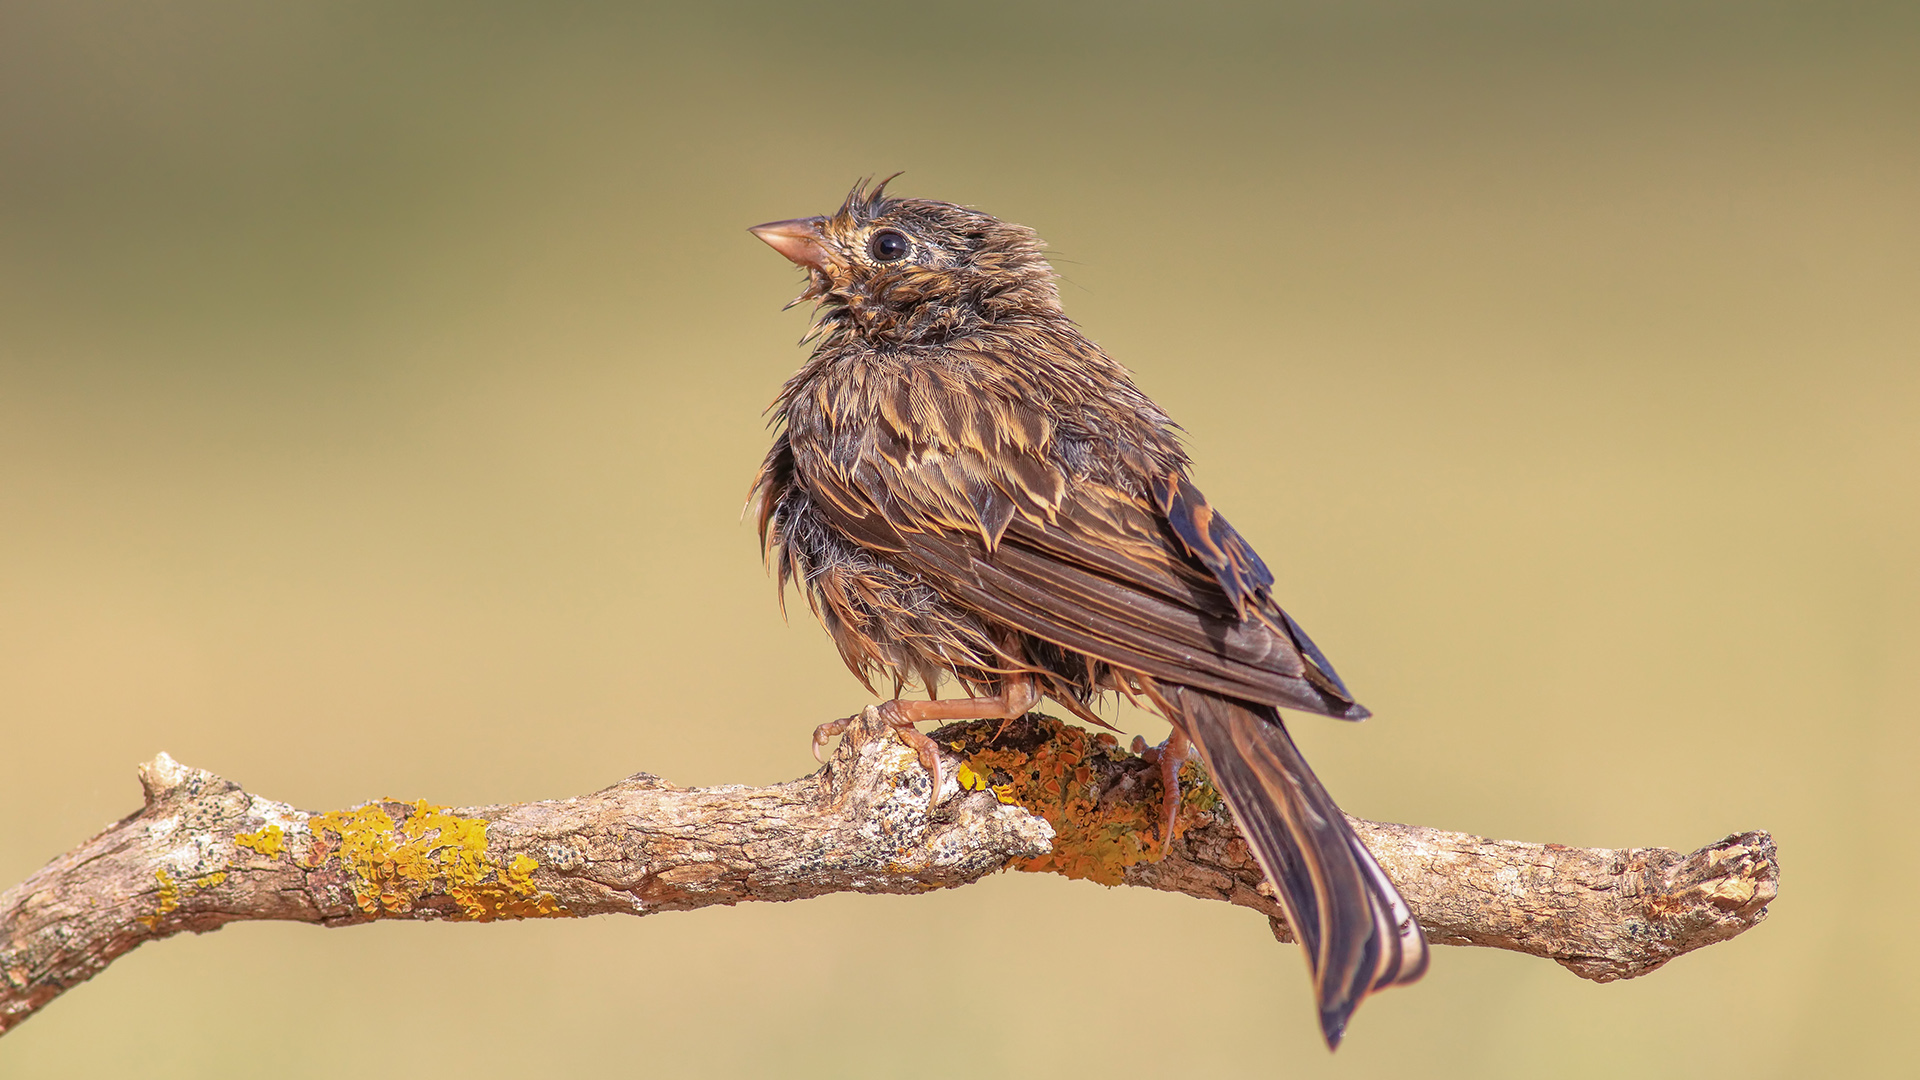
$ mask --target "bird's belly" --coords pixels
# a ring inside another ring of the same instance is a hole
[[[901,686],[915,682],[932,687],[949,674],[976,691],[989,692],[1010,662],[991,629],[976,617],[953,606],[925,582],[835,529],[813,504],[803,487],[796,484],[779,495],[771,538],[778,545],[774,558],[790,562],[807,592],[810,604],[832,637],[849,668],[872,687],[876,677]]]

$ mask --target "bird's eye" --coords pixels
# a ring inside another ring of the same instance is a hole
[[[904,258],[910,250],[910,242],[902,233],[889,229],[876,232],[871,238],[868,246],[871,257],[878,262],[891,262]]]

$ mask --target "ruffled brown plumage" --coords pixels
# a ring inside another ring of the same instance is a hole
[[[1306,633],[1272,599],[1273,577],[1256,553],[1191,483],[1175,425],[1061,310],[1051,270],[1033,231],[954,204],[888,197],[884,186],[857,185],[835,215],[760,225],[753,231],[809,272],[803,298],[819,303],[811,355],[773,405],[776,440],[754,484],[762,541],[783,585],[799,585],[851,668],[871,690],[877,677],[892,683],[891,715],[912,743],[911,720],[1019,714],[1041,693],[1098,723],[1087,703],[1112,690],[1149,702],[1175,725],[1163,756],[1170,789],[1187,738],[1197,747],[1278,891],[1309,957],[1328,1044],[1336,1045],[1354,1008],[1369,991],[1417,978],[1427,963],[1424,937],[1392,887],[1291,743],[1278,707],[1358,720],[1366,715]],[[916,682],[932,693],[950,676],[975,696],[956,703],[906,702],[901,691]]]

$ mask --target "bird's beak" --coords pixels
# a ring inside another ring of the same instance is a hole
[[[821,225],[826,221],[822,216],[771,222],[751,227],[749,231],[794,263],[808,268],[825,272],[831,260],[828,252],[822,241]]]

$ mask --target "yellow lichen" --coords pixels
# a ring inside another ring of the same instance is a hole
[[[285,850],[283,830],[277,825],[270,824],[255,832],[237,834],[234,838],[234,843],[239,846],[248,848],[269,859],[276,857],[281,851]]]
[[[366,915],[407,914],[426,897],[447,896],[458,906],[449,917],[481,921],[497,919],[564,916],[568,914],[554,897],[539,890],[531,878],[539,862],[521,853],[503,867],[488,859],[486,820],[463,818],[420,800],[403,806],[411,808],[400,823],[380,803],[313,816],[308,823],[314,839],[305,863],[316,868],[334,862],[348,873],[356,904]]]
[[[1051,872],[1110,885],[1121,884],[1127,866],[1157,860],[1162,852],[1159,800],[1100,799],[1112,770],[1131,757],[1114,745],[1114,741],[1049,718],[1033,717],[1043,728],[1045,739],[1027,750],[987,746],[974,750],[958,772],[963,789],[992,791],[1002,803],[1018,805],[1044,817],[1056,832],[1050,854],[1014,863],[1015,868],[1033,872]],[[1219,805],[1219,797],[1196,762],[1189,762],[1181,772],[1182,792],[1174,830],[1176,836]]]
[[[956,780],[963,791],[987,790],[990,786],[988,779],[975,771],[969,763],[961,763],[956,772]],[[964,743],[952,744],[956,750],[964,750]]]
[[[164,869],[157,869],[155,874],[159,887],[157,898],[158,902],[155,913],[136,919],[150,930],[156,930],[164,917],[181,908],[181,896],[187,888],[204,889],[216,886],[224,882],[228,875],[225,871],[216,871],[190,880],[184,883],[178,882]]]
[[[180,907],[180,887],[165,869],[159,869],[154,872],[159,885],[157,909],[152,915],[141,917],[137,920],[151,930],[155,930],[163,918]]]

